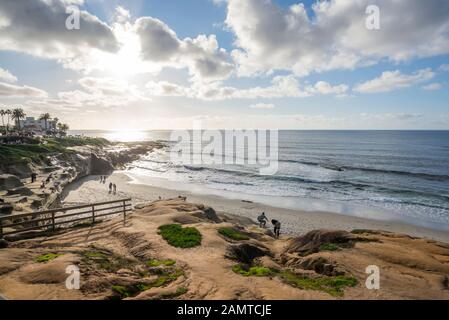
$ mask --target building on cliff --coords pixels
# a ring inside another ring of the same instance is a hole
[[[20,125],[24,130],[32,132],[37,135],[39,135],[43,134],[47,131],[55,131],[56,129],[56,121],[52,120],[47,120],[46,124],[44,120],[40,120],[33,117],[27,117],[23,120],[20,120]]]

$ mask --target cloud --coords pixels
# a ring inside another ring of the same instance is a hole
[[[109,52],[117,52],[119,45],[110,27],[101,21],[95,16],[85,11],[80,11],[80,30],[67,30],[66,25],[66,20],[69,16],[65,9],[72,4],[81,4],[83,1],[53,0],[8,0],[0,2],[0,50],[9,50],[21,52],[48,59],[57,59],[70,67],[83,66],[82,61],[94,50]]]
[[[332,94],[341,95],[345,94],[348,90],[348,86],[344,84],[335,86],[333,86],[327,82],[323,81],[318,81],[315,85],[307,88],[307,91],[314,94],[318,94],[327,95]]]
[[[66,111],[66,112],[85,111],[90,109],[103,111],[107,109],[130,106],[134,103],[147,102],[152,100],[144,96],[136,86],[128,84],[126,81],[109,78],[84,77],[78,80],[80,89],[69,91],[63,91],[58,93],[55,98],[42,99],[38,100],[30,100],[25,103],[31,107],[36,108],[53,110],[57,112]]]
[[[237,49],[231,53],[238,65],[240,75],[246,76],[278,70],[291,70],[298,76],[305,76],[312,72],[321,72],[338,69],[351,69],[372,64],[384,59],[396,62],[449,53],[449,2],[438,0],[423,1],[419,0],[379,0],[375,2],[380,8],[380,30],[369,30],[365,27],[367,16],[365,12],[367,6],[372,4],[372,0],[361,0],[357,1],[339,0],[317,1],[311,6],[311,15],[302,4],[295,4],[286,9],[280,7],[271,0],[228,0],[226,24],[235,34]]]
[[[440,89],[444,86],[440,83],[433,83],[426,85],[421,88],[425,90],[428,91],[435,91]]]
[[[360,117],[365,120],[372,120],[387,121],[394,120],[405,121],[418,119],[423,118],[423,114],[411,113],[382,113],[378,114],[362,113]]]
[[[4,69],[0,67],[0,80],[3,80],[7,82],[17,82],[17,77],[16,77],[9,72],[9,71]]]
[[[150,17],[143,17],[136,20],[134,27],[135,31],[140,36],[141,49],[141,53],[143,60],[159,63],[174,67],[187,67],[192,75],[197,79],[210,81],[224,79],[230,75],[234,68],[227,51],[219,47],[215,35],[200,35],[193,39],[189,38],[179,39],[176,34],[168,25],[157,19]]]
[[[6,83],[0,82],[0,97],[47,97],[48,94],[44,91],[40,89],[34,87],[26,86],[20,86]]]
[[[416,84],[427,81],[433,78],[436,74],[429,68],[418,71],[410,75],[402,74],[399,70],[393,71],[386,71],[382,73],[380,77],[373,79],[358,85],[352,90],[359,93],[371,93],[388,92],[393,91],[399,89],[410,87]]]
[[[439,68],[440,71],[447,72],[449,71],[449,64],[442,64]]]
[[[343,84],[335,86],[323,81],[318,81],[314,86],[302,86],[298,81],[295,76],[291,75],[285,76],[277,76],[273,78],[270,85],[263,87],[259,86],[242,89],[230,86],[223,86],[220,82],[216,82],[205,84],[194,83],[189,87],[167,82],[165,81],[161,82],[149,81],[146,85],[149,94],[157,96],[181,96],[206,100],[248,99],[281,98],[289,97],[302,98],[318,95],[334,94],[338,96],[343,94],[348,90],[348,86]]]
[[[250,108],[255,109],[271,109],[275,108],[275,105],[274,104],[258,103],[256,104],[254,104],[250,105]]]

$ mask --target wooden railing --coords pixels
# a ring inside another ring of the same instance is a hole
[[[75,222],[83,221],[94,224],[98,218],[120,214],[123,214],[123,221],[126,222],[127,212],[132,211],[131,198],[105,202],[101,202],[83,205],[60,208],[37,212],[12,215],[0,217],[0,239],[7,235],[17,234],[22,232],[36,230],[55,231],[58,226],[73,227]],[[9,231],[5,228],[15,228]]]

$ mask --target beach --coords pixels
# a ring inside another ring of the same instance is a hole
[[[88,176],[73,183],[66,188],[63,195],[63,204],[67,206],[75,204],[99,202],[129,197],[133,199],[134,205],[145,203],[157,200],[161,197],[163,199],[175,198],[179,196],[186,196],[188,201],[213,207],[216,211],[249,218],[256,221],[257,216],[264,211],[269,219],[274,218],[282,222],[282,233],[295,236],[303,234],[309,231],[319,229],[350,230],[359,229],[382,230],[418,237],[423,237],[449,243],[449,232],[417,226],[397,221],[382,221],[327,212],[292,210],[254,202],[248,202],[244,194],[240,199],[230,199],[215,195],[202,194],[193,190],[189,191],[164,188],[141,184],[133,183],[133,179],[126,175],[124,171],[117,171],[108,177],[106,184],[101,184],[98,176]],[[116,195],[108,193],[108,185],[111,181],[117,185],[118,191]],[[161,180],[157,180],[162,185],[167,183]]]

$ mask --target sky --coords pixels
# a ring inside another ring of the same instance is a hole
[[[263,0],[0,0],[0,109],[23,108],[28,116],[38,116],[46,111],[77,130],[93,130],[190,129],[194,126],[212,129],[386,129],[449,130],[449,0],[323,0],[317,1]]]

